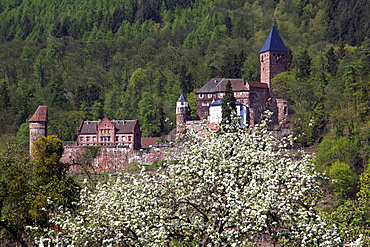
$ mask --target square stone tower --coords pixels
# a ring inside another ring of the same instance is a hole
[[[285,45],[277,31],[275,27],[273,26],[265,42],[265,43],[260,51],[260,81],[267,84],[271,91],[273,87],[271,81],[274,76],[282,72],[287,71],[287,62],[288,50]]]

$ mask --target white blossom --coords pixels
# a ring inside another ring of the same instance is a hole
[[[124,173],[106,183],[99,184],[92,190],[85,188],[82,192],[80,201],[77,205],[79,210],[75,212],[62,211],[54,219],[54,223],[62,228],[60,233],[51,233],[51,237],[58,234],[58,241],[72,246],[79,245],[110,246],[164,246],[174,242],[193,243],[202,246],[221,246],[225,245],[238,246],[260,241],[264,238],[273,243],[291,246],[339,246],[343,244],[335,228],[327,225],[315,210],[315,204],[319,194],[319,187],[316,181],[317,177],[310,157],[302,153],[292,155],[287,149],[283,148],[285,144],[276,139],[264,127],[258,126],[252,130],[247,128],[242,129],[238,128],[232,133],[212,133],[202,136],[192,136],[187,143],[190,151],[184,154],[178,162],[166,164],[166,168],[153,173],[142,170],[138,176]]]

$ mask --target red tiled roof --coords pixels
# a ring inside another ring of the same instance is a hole
[[[48,111],[47,106],[39,106],[36,111],[33,115],[29,121],[30,122],[48,122]]]
[[[144,148],[149,148],[151,146],[156,144],[159,139],[159,137],[141,137],[141,147]]]
[[[268,84],[267,83],[257,82],[250,81],[246,82],[250,85],[250,87],[267,88],[268,88]]]

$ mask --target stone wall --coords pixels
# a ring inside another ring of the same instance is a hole
[[[178,145],[174,146],[166,145],[161,145],[145,150],[134,150],[127,148],[116,146],[101,146],[99,154],[94,158],[90,167],[91,171],[98,172],[118,172],[126,169],[131,164],[145,164],[150,165],[161,160],[174,160],[179,157],[184,149]],[[70,171],[77,172],[83,171],[80,165],[82,156],[85,152],[85,148],[77,145],[64,145],[64,153],[62,157],[61,162],[73,164]]]

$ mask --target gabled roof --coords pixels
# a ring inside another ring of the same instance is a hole
[[[177,101],[178,102],[187,102],[187,101],[183,93],[182,93]]]
[[[47,106],[39,106],[34,114],[29,121],[30,122],[48,122],[48,111]]]
[[[229,80],[230,82],[232,87],[232,91],[234,92],[245,91],[249,90],[249,85],[246,85],[243,79],[232,79],[224,78],[217,84],[215,92],[224,92],[227,84]]]
[[[97,132],[99,122],[97,121],[82,121],[78,130],[78,134],[96,134]]]
[[[288,50],[285,45],[277,31],[275,27],[273,26],[260,52],[261,53],[268,51],[288,51]]]
[[[203,87],[199,89],[196,93],[215,93],[216,87],[218,84],[222,79],[223,78],[213,78],[208,82],[203,86]]]
[[[114,124],[117,130],[116,134],[130,134],[135,132],[135,127],[138,122],[137,120],[112,120],[111,122]]]
[[[135,120],[111,120],[111,123],[115,126],[116,130],[116,134],[132,134],[135,132],[135,128],[139,121]],[[83,121],[78,131],[78,134],[97,134],[98,127],[99,121]]]

